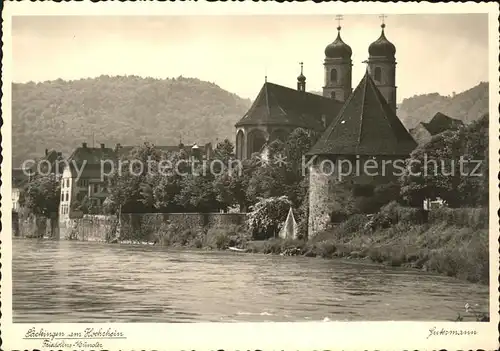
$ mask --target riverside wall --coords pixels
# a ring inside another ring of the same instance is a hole
[[[45,238],[69,240],[102,242],[119,241],[135,242],[154,241],[159,231],[168,229],[181,232],[187,230],[195,232],[207,230],[211,228],[220,226],[239,225],[243,224],[246,218],[246,213],[123,213],[121,217],[121,224],[120,237],[116,239],[118,219],[115,215],[85,215],[81,218],[59,221],[55,218],[42,218],[34,216],[23,218],[17,214],[12,214],[13,230],[13,237],[36,238]]]

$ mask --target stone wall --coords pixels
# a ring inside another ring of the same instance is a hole
[[[167,226],[181,232],[186,230],[190,230],[194,232],[207,230],[213,227],[229,225],[239,225],[243,224],[246,218],[246,214],[242,213],[230,213],[226,214],[220,213],[157,213],[133,214],[130,213],[126,214],[122,214],[121,223],[122,221],[120,240],[125,241],[155,241],[157,234],[161,231],[165,230]]]
[[[378,186],[383,184],[387,184],[397,179],[394,175],[396,170],[392,164],[398,157],[379,159],[376,160],[377,169],[364,167],[373,159],[367,157],[355,158],[351,157],[348,159],[343,158],[331,159],[324,157],[317,157],[309,167],[309,204],[308,237],[312,238],[318,233],[328,228],[331,221],[331,214],[335,211],[346,211],[346,203],[350,202],[348,199],[353,196],[353,192],[347,188],[347,184],[352,187],[354,185],[369,185]],[[385,165],[384,160],[391,161]],[[343,170],[339,177],[339,169]]]
[[[334,193],[332,188],[335,183],[335,175],[329,175],[322,171],[319,166],[320,159],[316,162],[309,167],[309,208],[308,231],[308,237],[311,238],[315,236],[319,231],[325,230],[330,222],[330,215],[334,208],[338,205],[335,200]]]
[[[22,215],[17,213],[12,215],[12,228],[13,230],[12,235],[17,237],[30,238],[44,238],[59,239],[59,229],[57,215],[55,214],[48,218],[42,216],[28,215]]]
[[[85,215],[81,218],[71,220],[67,223],[68,227],[66,233],[63,239],[84,241],[105,242],[111,241],[115,237],[117,223],[118,221],[116,216],[94,215]]]
[[[138,242],[155,241],[157,234],[168,226],[179,232],[189,230],[194,232],[207,230],[212,227],[243,224],[247,215],[243,213],[231,213],[227,214],[217,213],[154,213],[134,214],[128,213],[122,215],[119,241],[134,241]],[[21,220],[18,215],[12,215],[14,229],[17,223],[18,230],[13,230],[13,236],[48,238],[85,241],[108,242],[116,238],[118,220],[116,216],[94,215],[85,215],[81,218],[59,221],[55,218],[49,219],[32,216]]]

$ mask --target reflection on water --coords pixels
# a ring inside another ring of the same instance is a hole
[[[452,320],[463,310],[466,302],[487,307],[489,287],[471,284],[447,277],[341,260],[326,260],[317,258],[272,256],[219,252],[191,251],[174,251],[154,246],[108,245],[104,244],[62,241],[13,240],[13,307],[14,322],[179,322],[280,321],[335,320]]]

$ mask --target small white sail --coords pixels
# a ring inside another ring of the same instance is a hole
[[[279,234],[280,239],[296,239],[297,237],[297,224],[294,217],[293,212],[291,206],[290,208],[287,217]]]

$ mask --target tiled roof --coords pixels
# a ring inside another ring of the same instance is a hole
[[[117,149],[116,153],[119,158],[127,156],[131,153],[131,151],[140,146],[131,146],[121,146]],[[171,153],[180,151],[180,145],[169,145],[163,146],[155,145],[154,147],[159,150],[166,153]],[[200,152],[205,153],[207,148],[211,147],[211,143],[208,143],[204,145],[193,144],[191,145],[184,145],[184,150],[189,153],[191,149],[194,145],[197,145]]]
[[[320,131],[325,130],[322,120],[324,115],[327,124],[332,121],[342,107],[342,103],[338,101],[318,95],[293,89],[275,84],[266,82],[263,86],[254,102],[248,111],[239,122],[235,124],[236,127],[248,125],[278,125],[294,127],[300,127]]]
[[[459,127],[464,125],[462,121],[457,119],[454,119],[438,111],[434,116],[429,123],[422,122],[422,125],[428,130],[431,135],[436,135],[442,132],[447,130],[459,128]]]
[[[75,162],[82,165],[85,160],[87,165],[100,165],[102,160],[116,160],[116,154],[114,150],[110,148],[100,147],[95,148],[93,147],[83,146],[75,149],[71,156],[68,158],[68,162]]]
[[[308,153],[310,155],[368,155],[372,156],[379,155],[408,155],[417,145],[413,139],[384,98],[367,72],[357,87],[348,99],[338,115],[323,134],[318,141]]]

